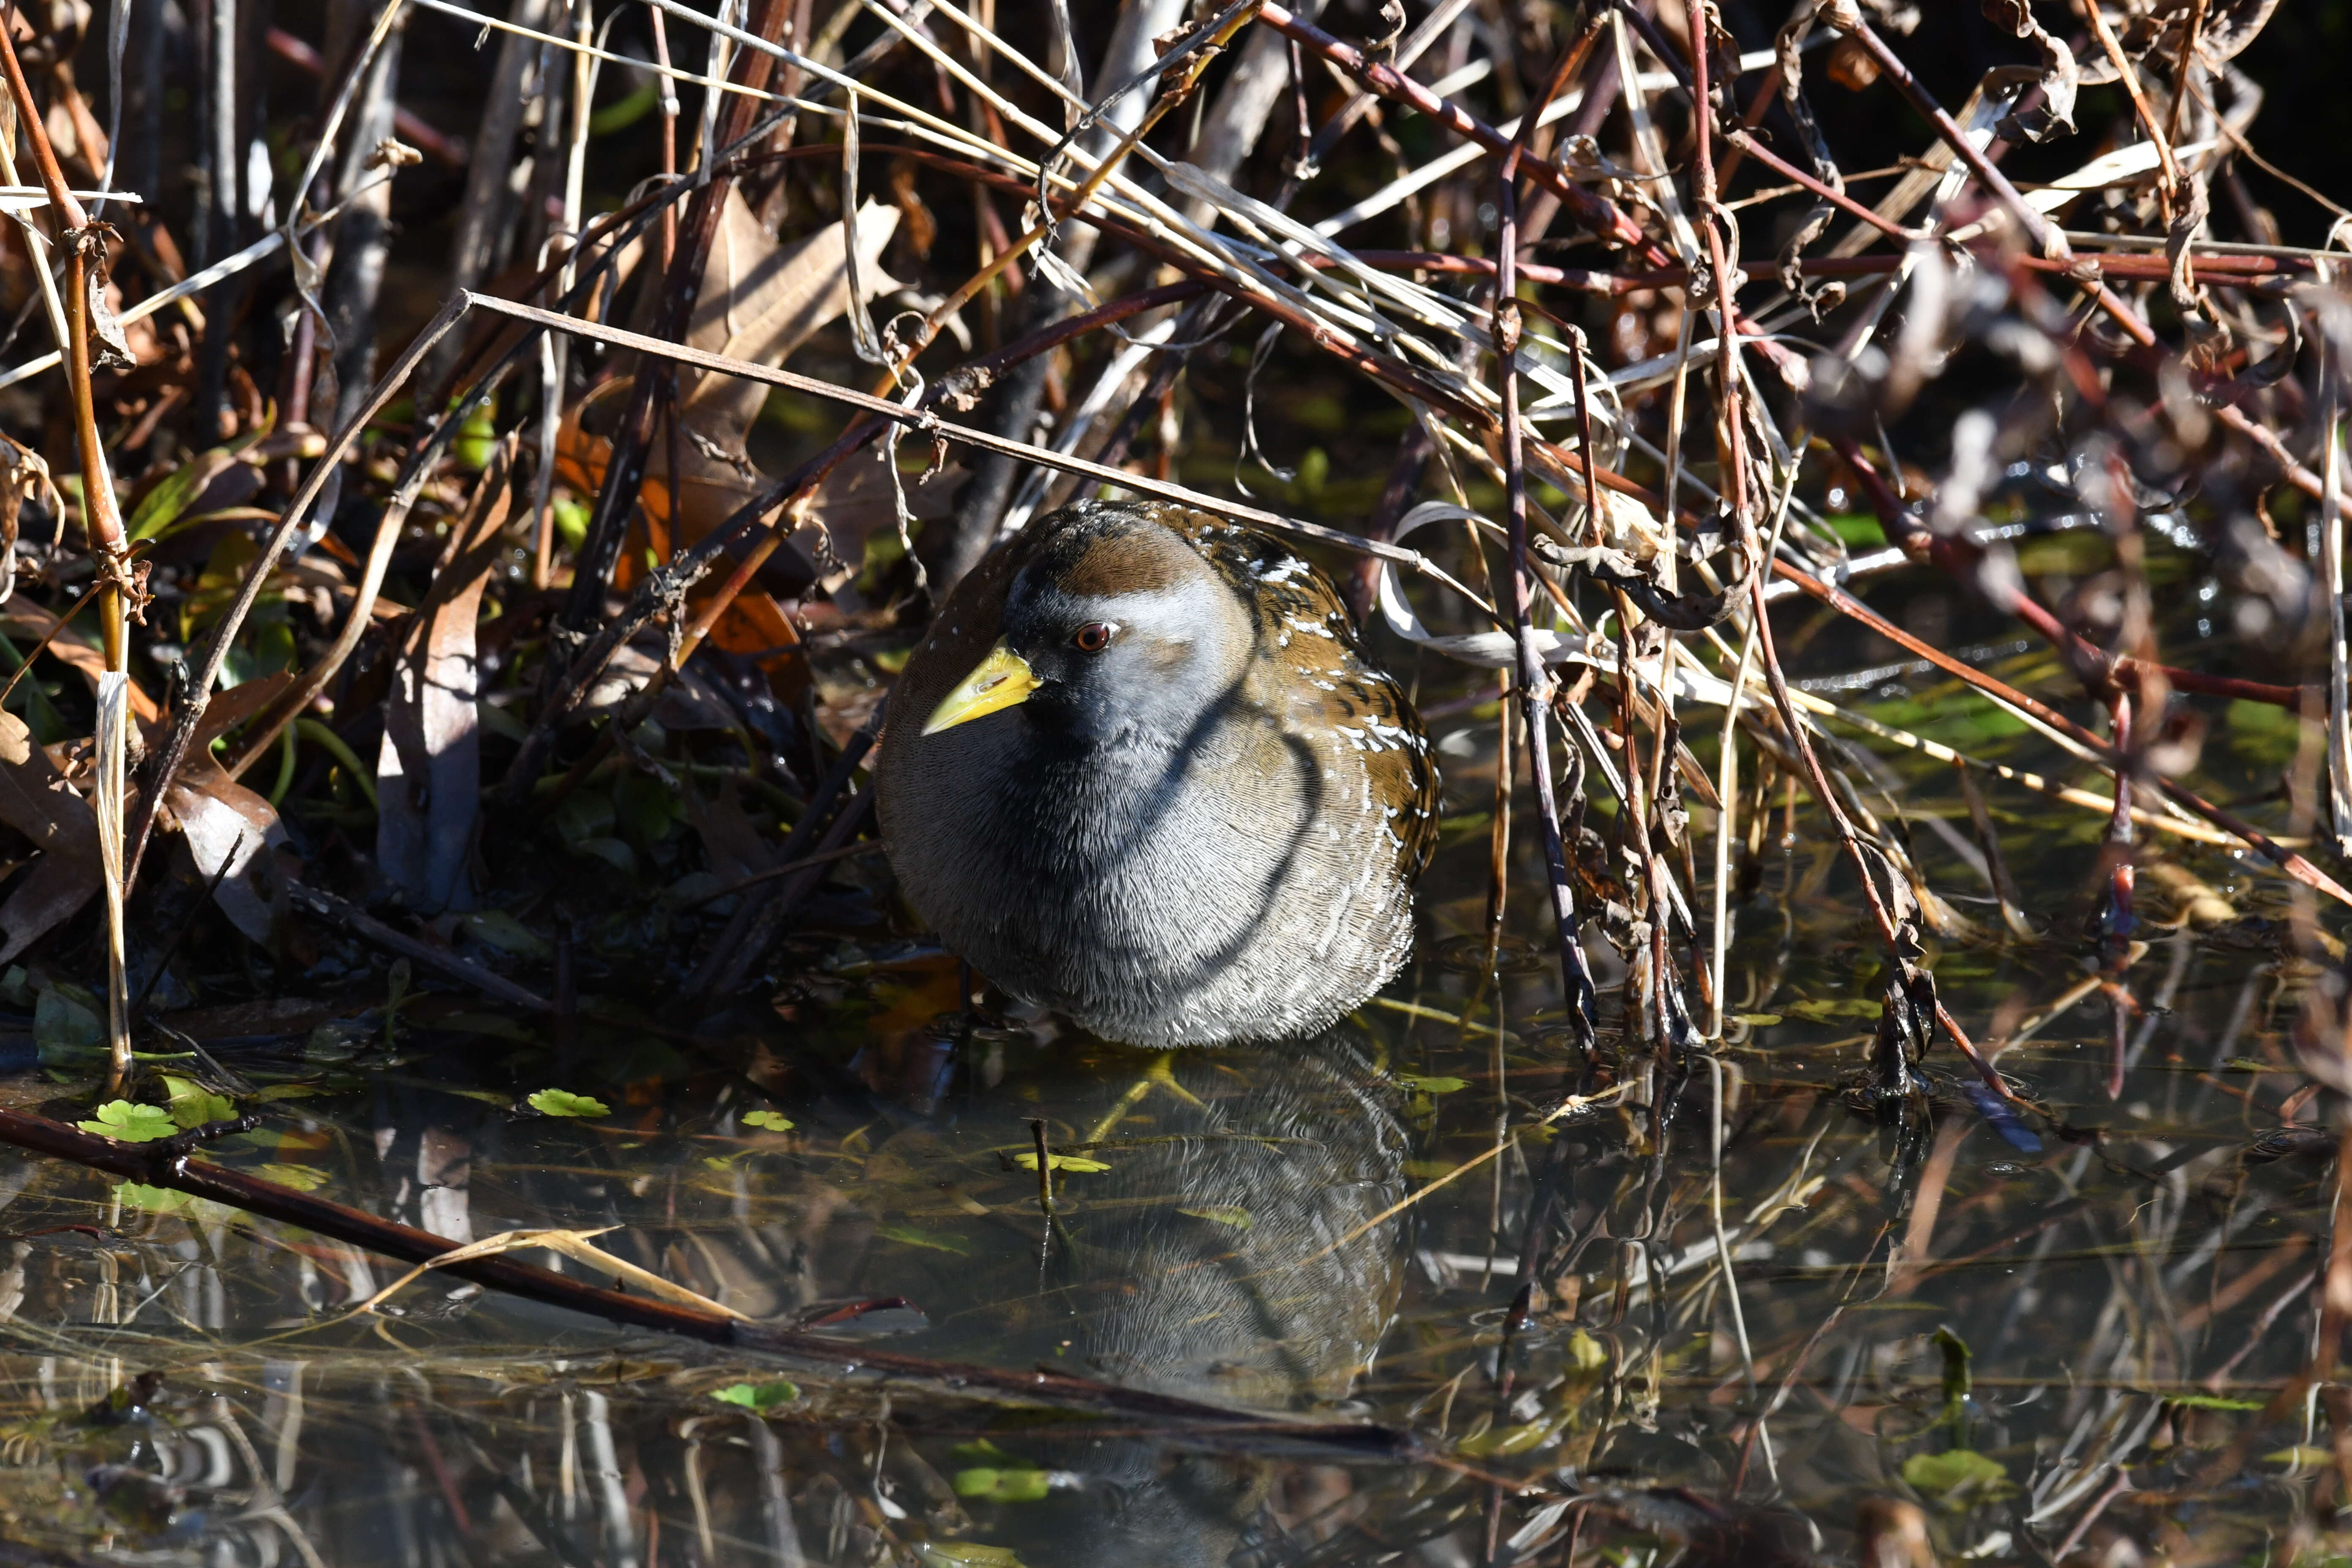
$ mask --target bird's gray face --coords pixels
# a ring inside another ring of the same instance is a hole
[[[983,660],[949,693],[924,725],[928,734],[1020,706],[1022,715],[996,722],[1026,722],[1051,733],[1089,744],[1125,740],[1183,744],[1203,715],[1238,684],[1249,652],[1252,625],[1235,595],[1185,542],[1164,528],[1150,523],[1112,536],[1120,545],[1108,564],[1087,553],[1034,561],[1011,584],[1000,622],[1003,635]]]

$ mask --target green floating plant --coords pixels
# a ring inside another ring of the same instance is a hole
[[[792,1403],[799,1399],[801,1392],[795,1384],[786,1380],[762,1384],[738,1383],[712,1391],[711,1397],[715,1400],[762,1413]]]
[[[593,1097],[558,1089],[547,1089],[532,1093],[525,1101],[530,1108],[546,1116],[582,1119],[602,1118],[612,1113],[604,1103]]]
[[[1050,1490],[1050,1472],[1034,1468],[998,1468],[982,1467],[958,1470],[952,1478],[953,1489],[960,1498],[1003,1502],[1026,1502],[1043,1500]]]
[[[181,1129],[172,1114],[163,1108],[118,1099],[96,1109],[95,1119],[76,1123],[82,1131],[124,1142],[143,1142],[174,1137]]]

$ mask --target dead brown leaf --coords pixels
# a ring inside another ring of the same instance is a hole
[[[30,603],[12,604],[0,617],[0,628],[25,634],[36,641],[53,633],[47,651],[83,677],[95,693],[100,677],[106,672],[103,652],[85,639],[81,633],[70,627],[60,627],[58,616]],[[160,723],[163,711],[133,679],[128,685],[128,699],[132,716],[142,724]]]
[[[262,851],[282,849],[289,841],[274,806],[261,795],[232,780],[207,749],[194,749],[166,792],[165,805],[184,837],[199,875],[215,887],[214,900],[239,931],[257,942],[268,940],[278,899],[277,858]]]
[[[74,791],[19,718],[0,710],[0,819],[30,840],[41,855],[29,872],[16,881],[0,910],[0,963],[11,959],[77,911],[100,889],[101,875],[94,815],[87,802]]]
[[[472,506],[449,540],[442,568],[402,650],[385,703],[385,727],[378,762],[378,825],[376,851],[379,866],[420,913],[469,905],[467,870],[479,801],[478,673],[477,631],[482,592],[496,563],[511,502],[512,442],[501,447],[478,483]]]
[[[732,187],[713,246],[686,341],[691,347],[761,364],[778,365],[808,337],[843,314],[850,303],[844,226],[831,223],[789,246],[780,246]],[[680,380],[680,406],[686,424],[727,450],[738,453],[764,401],[767,389],[741,378],[709,373]],[[898,208],[868,200],[858,212],[860,280],[868,298],[898,289],[878,263],[901,218]]]

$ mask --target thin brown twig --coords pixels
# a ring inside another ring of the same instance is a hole
[[[2159,125],[2140,83],[2137,69],[2124,52],[2097,0],[2077,0],[2094,35],[2116,72],[2118,81],[2129,98],[2134,111],[2157,150],[2161,167],[2161,188],[2167,227],[2169,224],[2180,180],[2180,171],[2172,150],[2171,139]]]
[[[1979,181],[1998,199],[2039,251],[2055,260],[2072,254],[2063,236],[2030,205],[2009,179],[1968,136],[1856,9],[1826,9],[1823,16],[1836,26],[1853,23],[1847,31],[1929,122]]]

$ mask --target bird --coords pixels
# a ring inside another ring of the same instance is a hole
[[[1161,501],[1082,501],[1040,518],[999,545],[947,593],[892,690],[873,780],[884,847],[905,900],[946,945],[1008,995],[1060,1014],[1100,1038],[1149,1049],[1288,1039],[1317,1034],[1361,1005],[1403,966],[1413,942],[1412,889],[1437,840],[1440,775],[1420,720],[1401,685],[1364,658],[1351,615],[1328,576],[1267,534],[1201,510]]]

